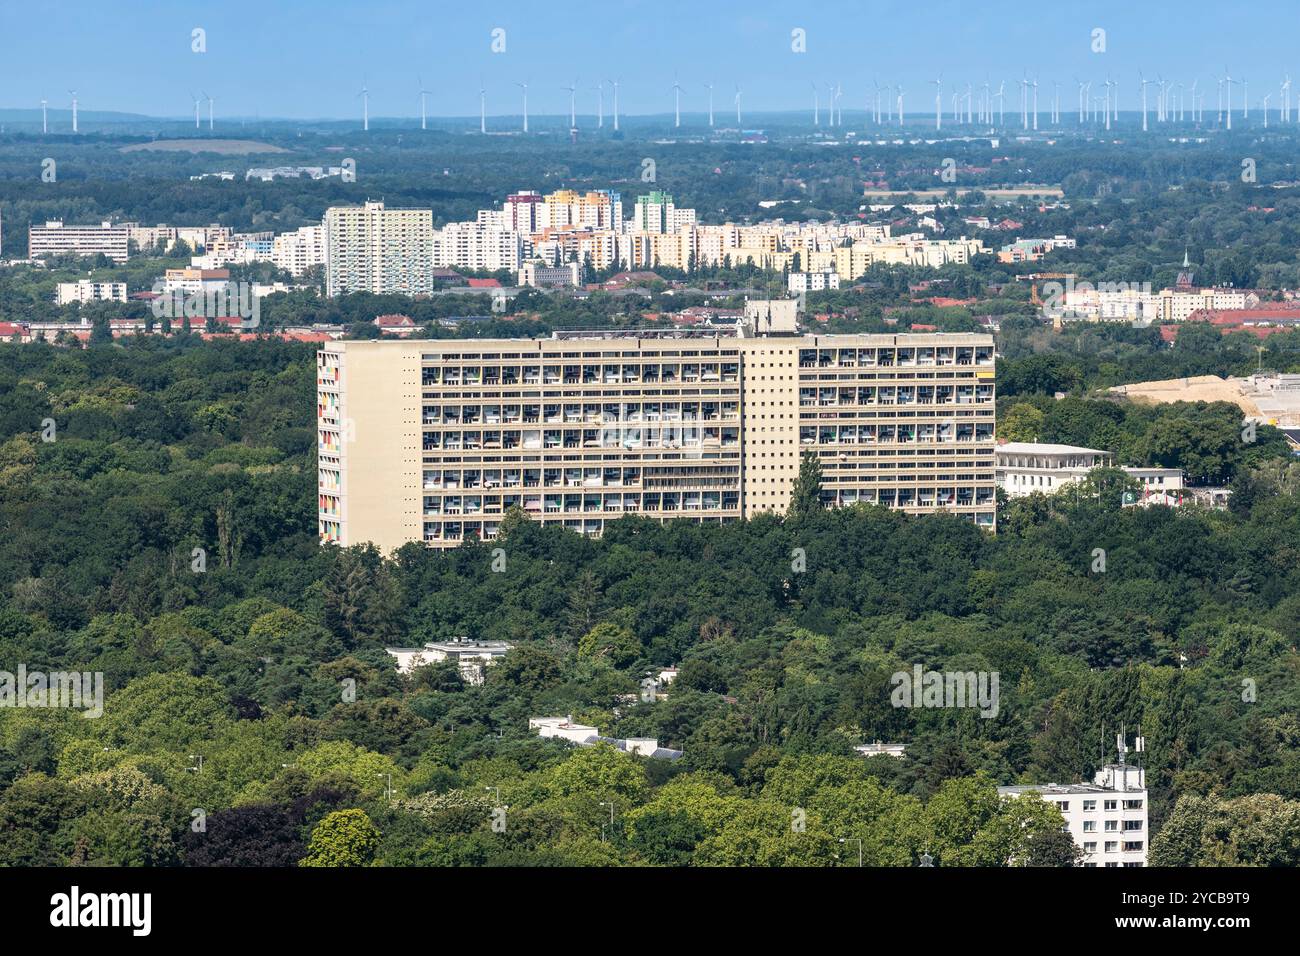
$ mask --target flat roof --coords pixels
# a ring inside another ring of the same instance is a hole
[[[1020,442],[1009,442],[996,446],[995,451],[1022,454],[1062,455],[1069,454],[1081,454],[1110,455],[1111,453],[1107,451],[1063,444]]]

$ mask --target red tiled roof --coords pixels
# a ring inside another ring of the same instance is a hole
[[[501,284],[499,280],[491,278],[467,278],[467,285],[472,288],[500,288]]]

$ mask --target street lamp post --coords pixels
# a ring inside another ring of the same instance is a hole
[[[859,852],[859,860],[858,865],[860,869],[863,865],[863,840],[860,838],[839,838],[838,842],[843,844],[852,840],[856,840]]]
[[[600,807],[608,806],[610,811],[610,819],[608,824],[602,824],[601,831],[601,836],[602,842],[606,842],[606,826],[612,830],[615,816],[615,808],[613,800],[609,801],[600,801]]]

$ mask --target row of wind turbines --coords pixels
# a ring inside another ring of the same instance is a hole
[[[612,126],[615,131],[620,130],[619,94],[620,80],[614,79],[607,81],[601,80],[589,89],[597,93],[597,128],[603,128],[605,124],[604,91],[606,82],[612,87]],[[560,91],[569,93],[569,106],[570,128],[577,129],[577,95],[579,88],[576,78],[572,83],[559,87]],[[515,86],[520,88],[522,96],[522,132],[529,132],[528,92],[530,84],[526,82],[515,82]],[[427,90],[417,74],[420,109],[420,129],[427,129],[426,97],[434,91]],[[685,90],[675,77],[672,89],[675,97],[674,126],[681,127],[681,95]],[[480,81],[479,95],[480,115],[480,132],[487,133],[486,89]],[[369,131],[368,101],[370,92],[363,80],[363,88],[356,94],[362,101],[363,130]],[[704,85],[708,92],[708,123],[710,127],[715,126],[715,115],[712,82]],[[742,123],[741,100],[743,92],[737,84],[733,101],[738,125]]]
[[[1184,123],[1190,111],[1192,123],[1204,124],[1207,92],[1196,79],[1189,85],[1162,78],[1150,79],[1138,72],[1143,132],[1150,128],[1148,87],[1154,87],[1154,118],[1156,123]],[[1006,80],[1000,81],[995,92],[989,79],[979,88],[966,81],[964,90],[954,85],[948,101],[950,124],[1005,127]],[[1119,83],[1109,76],[1097,85],[1105,92],[1093,95],[1093,81],[1074,79],[1077,89],[1077,124],[1102,124],[1109,131],[1119,118]],[[873,84],[866,101],[866,111],[877,126],[905,122],[905,90],[901,84]],[[1250,120],[1249,83],[1244,77],[1234,78],[1226,67],[1222,76],[1214,77],[1217,87],[1217,124],[1230,132],[1235,104],[1234,86],[1241,86],[1241,119]],[[824,110],[819,85],[811,81],[813,97],[812,126],[844,126],[841,83],[825,83],[826,101]],[[1038,77],[1030,78],[1027,73],[1018,82],[1022,130],[1039,129]],[[1279,123],[1300,122],[1300,98],[1293,109],[1291,76],[1284,74],[1277,91],[1277,118]],[[604,94],[606,81],[613,88],[612,126],[619,131],[619,80],[599,81],[589,89],[597,94],[597,129],[605,126]],[[941,74],[933,80],[935,131],[942,131],[946,108]],[[201,96],[192,95],[195,129],[201,129],[201,104],[206,99],[209,131],[214,129],[214,98],[201,90]],[[1053,94],[1048,115],[1053,126],[1061,125],[1061,82],[1052,81]],[[569,95],[569,127],[576,129],[578,80],[558,88]],[[674,129],[682,126],[681,101],[685,89],[675,75],[670,89],[674,97]],[[427,129],[427,96],[432,93],[417,74],[421,130]],[[529,132],[528,82],[516,82],[522,93],[522,132]],[[369,131],[369,90],[364,81],[357,97],[361,99],[363,130]],[[487,133],[487,92],[481,80],[479,90],[480,132]],[[709,128],[715,126],[714,83],[706,83]],[[72,133],[78,133],[78,92],[70,89]],[[1268,129],[1272,91],[1262,96],[1259,103],[1264,127]],[[733,100],[737,126],[742,125],[742,88],[736,83]],[[47,99],[41,99],[43,133],[49,133]]]
[[[1189,85],[1162,78],[1148,79],[1140,71],[1138,85],[1141,97],[1142,130],[1150,130],[1148,87],[1155,87],[1154,111],[1156,123],[1185,122],[1190,111],[1192,123],[1204,123],[1206,94],[1196,79]],[[949,122],[960,125],[996,125],[1005,128],[1006,80],[1000,81],[996,91],[988,79],[979,90],[970,82],[950,90]],[[1074,80],[1077,88],[1077,124],[1103,124],[1108,131],[1119,119],[1119,82],[1109,77],[1097,84],[1105,93],[1093,95],[1093,81]],[[877,125],[904,124],[906,91],[901,84],[874,84],[866,102],[866,112]],[[1225,67],[1224,74],[1217,78],[1217,124],[1231,131],[1235,84],[1242,87],[1241,118],[1250,119],[1249,86],[1246,78],[1234,78]],[[810,81],[813,97],[812,125],[843,126],[842,83],[825,83],[826,103],[823,110],[820,85]],[[1039,78],[1026,75],[1015,82],[1020,92],[1021,129],[1039,129]],[[1300,99],[1292,110],[1291,77],[1285,73],[1279,85],[1277,115],[1279,123],[1300,122]],[[942,75],[929,82],[935,86],[934,112],[935,130],[942,130],[945,111]],[[1052,81],[1053,95],[1048,114],[1050,123],[1058,127],[1062,123],[1061,82]],[[686,89],[675,75],[672,83],[674,128],[682,126],[682,96]],[[569,127],[577,128],[578,80],[558,88],[569,95]],[[604,80],[589,88],[597,94],[597,128],[605,127]],[[522,132],[529,131],[528,82],[516,82],[522,94]],[[715,126],[714,83],[701,84],[707,95],[708,126]],[[480,82],[480,132],[487,132],[486,90]],[[613,129],[619,130],[618,80],[609,80],[613,90]],[[742,88],[736,83],[733,100],[737,126],[742,125]],[[421,129],[427,129],[426,97],[431,91],[419,86]],[[1269,124],[1271,92],[1262,97],[1259,105],[1266,129]],[[368,130],[368,90],[363,85],[363,128]]]

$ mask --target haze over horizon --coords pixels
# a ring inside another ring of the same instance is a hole
[[[218,119],[343,120],[361,116],[360,89],[368,87],[371,119],[418,117],[421,79],[430,118],[476,118],[481,76],[490,116],[512,116],[521,113],[521,83],[528,82],[529,114],[538,117],[568,114],[568,85],[577,80],[577,112],[588,117],[597,113],[596,82],[603,82],[606,118],[614,105],[611,80],[618,78],[620,115],[670,115],[675,74],[682,86],[682,115],[704,115],[711,82],[718,121],[734,115],[735,87],[741,86],[744,114],[811,110],[814,80],[824,109],[830,84],[840,84],[844,113],[863,111],[874,83],[903,85],[907,114],[934,114],[934,77],[943,76],[945,111],[954,85],[1007,82],[1006,112],[1020,110],[1015,81],[1025,74],[1039,77],[1039,112],[1046,112],[1058,81],[1063,113],[1078,102],[1074,81],[1092,79],[1095,94],[1108,73],[1117,83],[1121,111],[1140,109],[1138,74],[1200,85],[1207,109],[1215,108],[1215,78],[1226,71],[1251,83],[1250,109],[1279,84],[1294,52],[1286,30],[1260,31],[1259,23],[1285,22],[1295,14],[1283,0],[1253,4],[1250,19],[1224,17],[1211,37],[1180,7],[1120,3],[1060,4],[1025,17],[1023,6],[999,0],[981,5],[939,0],[918,17],[916,5],[893,0],[872,5],[870,33],[843,27],[864,20],[863,5],[849,0],[828,0],[813,10],[788,10],[771,0],[754,0],[743,15],[675,0],[578,1],[555,8],[504,2],[484,9],[396,0],[359,4],[328,0],[272,4],[235,0],[218,5],[142,0],[128,23],[116,9],[79,0],[35,6],[0,0],[0,60],[8,69],[1,109],[39,110],[41,98],[64,113],[75,88],[82,112],[119,112],[179,120],[193,114],[191,95],[212,94]],[[805,30],[806,53],[793,53],[791,32]],[[206,52],[192,51],[193,29],[205,30]],[[505,52],[492,53],[493,29],[504,30]],[[1092,52],[1094,29],[1105,30],[1105,52]]]

